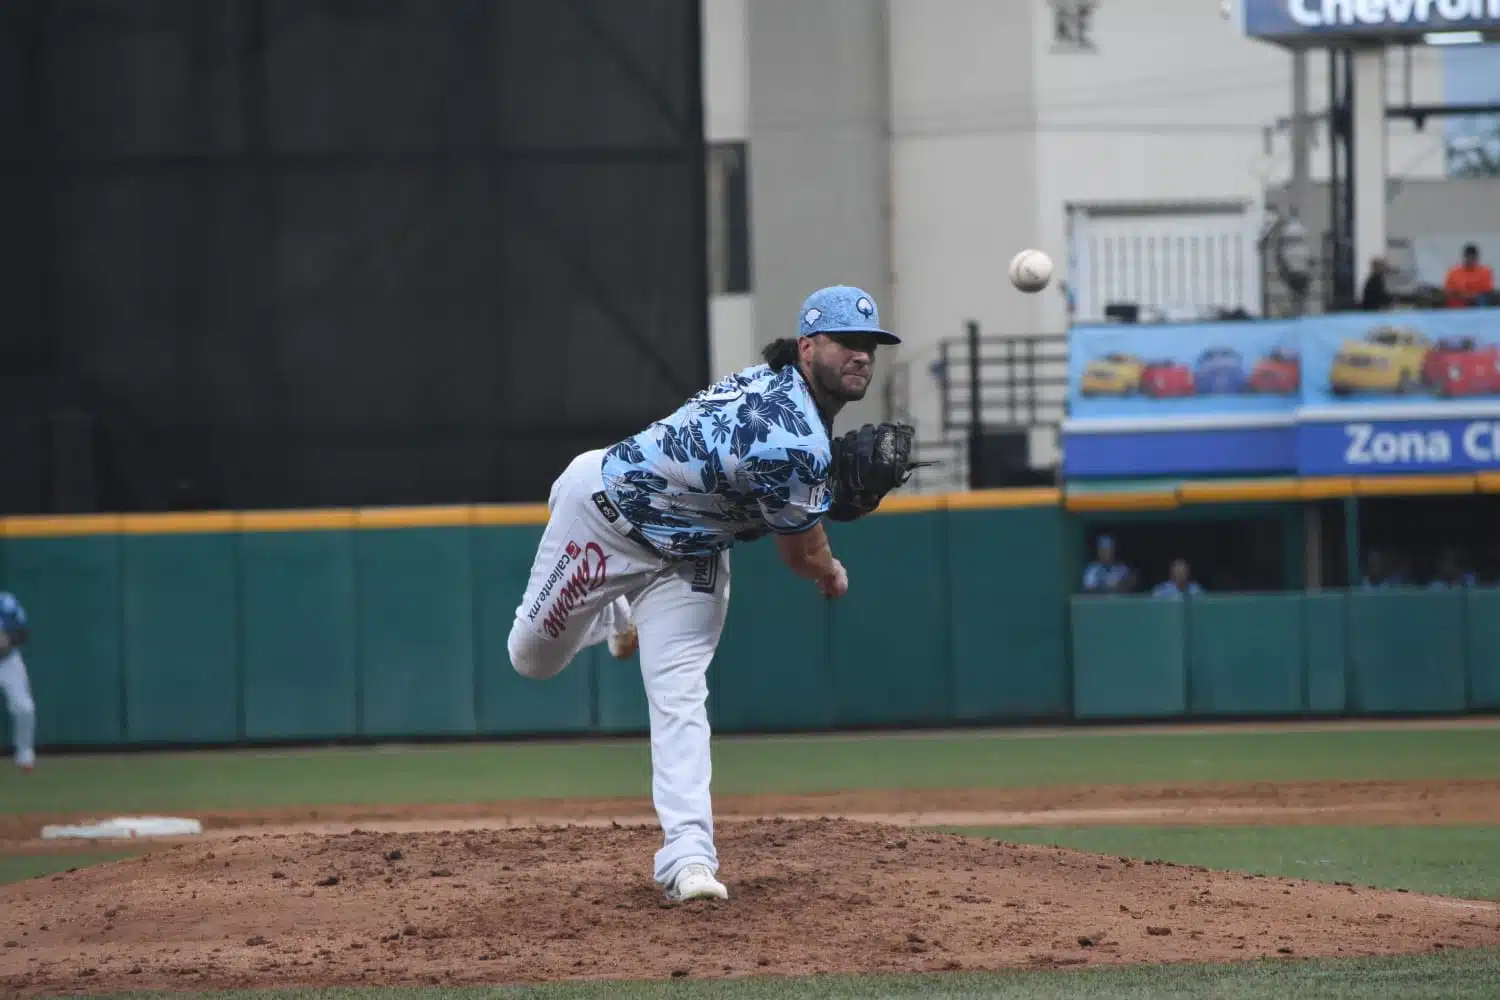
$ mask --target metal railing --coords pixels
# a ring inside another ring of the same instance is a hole
[[[933,464],[916,470],[908,487],[918,492],[968,489],[975,484],[970,471],[979,437],[996,433],[1025,436],[1031,470],[1055,470],[1056,458],[1043,447],[1040,460],[1031,445],[1039,440],[1055,442],[1066,411],[1067,369],[1067,341],[1066,334],[1009,336],[981,335],[977,323],[970,321],[963,336],[939,341],[936,360],[919,374],[935,379],[938,405],[936,426],[913,418],[913,361],[896,362],[883,384],[884,419],[915,424],[919,436],[914,448],[916,460]]]
[[[924,493],[959,491],[969,486],[967,441],[939,438],[920,438],[913,443],[913,459],[924,464],[915,469],[905,488],[911,492]],[[906,423],[918,427],[919,434],[924,430],[914,416],[911,405],[912,362],[904,361],[893,364],[883,386],[883,420]]]
[[[941,341],[936,369],[944,436],[956,432],[969,433],[977,427],[1056,428],[1066,416],[1068,347],[1066,334],[1009,336],[981,335],[977,323],[970,321],[964,337]]]

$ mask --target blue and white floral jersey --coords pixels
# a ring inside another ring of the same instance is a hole
[[[776,372],[763,363],[729,376],[692,397],[677,412],[608,449],[601,468],[605,490],[624,516],[664,554],[675,557],[702,557],[770,533],[794,534],[814,527],[830,507],[829,469],[831,454],[829,431],[796,364]]]

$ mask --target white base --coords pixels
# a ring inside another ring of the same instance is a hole
[[[118,817],[112,819],[77,825],[51,825],[43,827],[41,835],[44,839],[133,839],[143,837],[168,837],[197,835],[203,833],[199,820],[167,817]]]

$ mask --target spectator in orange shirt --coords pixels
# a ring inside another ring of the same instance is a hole
[[[1447,294],[1447,306],[1455,308],[1495,304],[1494,276],[1491,268],[1479,263],[1479,249],[1474,243],[1464,246],[1462,263],[1448,270],[1443,289]]]

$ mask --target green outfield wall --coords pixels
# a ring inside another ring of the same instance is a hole
[[[1204,596],[1190,601],[1072,597],[1082,555],[1078,517],[1054,503],[1003,507],[951,507],[881,515],[829,529],[852,580],[847,598],[830,604],[781,566],[769,541],[734,551],[730,617],[710,676],[712,720],[720,733],[1043,720],[1462,711],[1500,709],[1500,590]],[[83,534],[53,523],[11,521],[0,544],[0,579],[27,605],[35,635],[26,650],[44,747],[645,732],[647,714],[638,665],[592,649],[550,682],[525,681],[510,669],[505,640],[541,527],[515,515],[488,517],[455,510],[413,526],[395,514],[215,515],[93,521]]]

